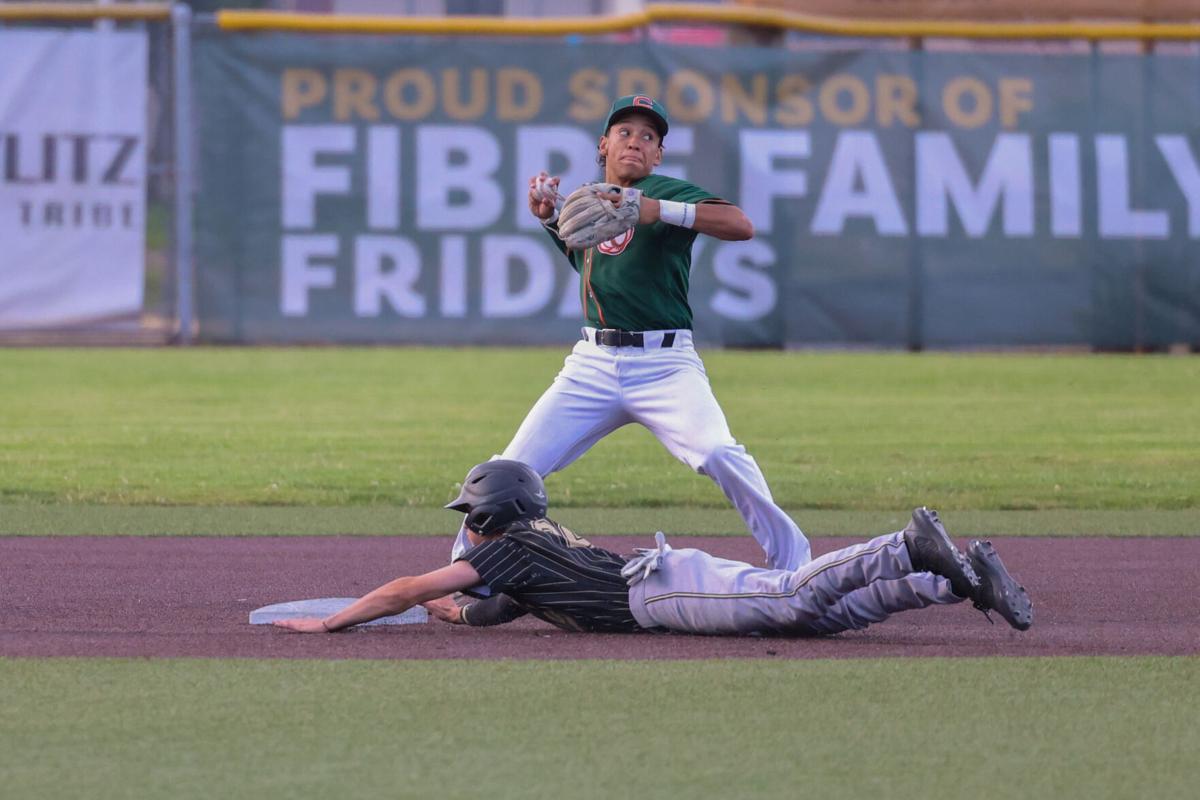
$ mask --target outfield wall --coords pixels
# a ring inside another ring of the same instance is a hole
[[[753,242],[725,243],[701,237],[696,245],[691,294],[699,339],[710,346],[856,345],[890,347],[1060,346],[1137,349],[1200,343],[1200,24],[1039,24],[827,18],[724,6],[646,5],[644,12],[611,19],[383,18],[228,12],[193,20],[186,6],[0,5],[0,24],[33,29],[37,21],[117,17],[119,25],[150,30],[149,109],[157,134],[147,135],[147,296],[169,297],[178,342],[560,343],[580,325],[577,278],[525,209],[525,181],[540,169],[563,175],[566,189],[599,176],[594,159],[600,124],[613,95],[644,92],[663,100],[673,119],[661,172],[688,178],[743,206],[758,230]],[[9,124],[0,153],[0,208],[20,209],[31,175],[52,176],[61,195],[76,172],[58,162],[72,151],[70,134],[20,137]],[[31,120],[22,102],[7,102],[0,119]],[[112,274],[138,266],[136,254],[109,264]],[[22,71],[18,79],[39,87],[37,71]],[[90,278],[114,285],[102,267]],[[29,259],[26,273],[49,276]]]
[[[1155,55],[931,53],[871,48],[800,52],[762,47],[694,47],[563,39],[459,40],[430,37],[267,35],[212,31],[198,35],[194,48],[202,187],[197,206],[200,332],[205,339],[248,341],[558,342],[578,328],[580,312],[576,277],[525,208],[525,180],[542,168],[562,176],[566,188],[597,177],[594,146],[611,96],[643,92],[663,99],[673,120],[661,171],[692,180],[742,206],[757,227],[754,241],[729,244],[701,238],[695,252],[691,298],[702,340],[744,346],[855,344],[882,346],[1075,345],[1120,348],[1200,341],[1200,56]]]

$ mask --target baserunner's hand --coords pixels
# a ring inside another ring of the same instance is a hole
[[[330,632],[326,627],[322,619],[310,618],[297,618],[293,619],[278,620],[271,623],[275,626],[301,633],[325,633]]]
[[[427,601],[421,604],[429,613],[441,621],[453,624],[461,624],[460,608],[450,595],[433,600]]]

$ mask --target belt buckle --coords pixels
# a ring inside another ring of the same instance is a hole
[[[596,344],[614,347],[644,347],[644,341],[643,334],[638,332],[631,332],[618,329],[596,329]]]

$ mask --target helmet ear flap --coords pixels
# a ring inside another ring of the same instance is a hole
[[[472,530],[482,535],[486,535],[491,532],[489,526],[495,516],[491,511],[483,509],[475,509],[469,514],[466,520],[466,526]]]

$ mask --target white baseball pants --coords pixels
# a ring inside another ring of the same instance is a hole
[[[501,457],[522,461],[544,476],[567,467],[606,435],[627,424],[638,423],[650,430],[670,453],[692,469],[711,478],[741,514],[751,533],[765,551],[768,565],[776,569],[795,569],[811,560],[810,544],[795,523],[775,504],[764,477],[755,460],[734,440],[723,412],[712,391],[703,364],[694,347],[690,330],[676,330],[672,347],[662,347],[664,331],[644,332],[645,347],[614,347],[594,345],[594,329],[583,328],[584,339],[577,343],[554,381],[529,412]],[[461,527],[452,552],[455,559],[471,546]]]
[[[951,591],[948,579],[928,573],[914,573],[902,531],[826,554],[794,571],[765,569],[716,557],[692,548],[666,550],[659,568],[630,588],[630,609],[640,626],[699,634],[825,634],[864,628],[897,612],[939,604],[963,602]]]

